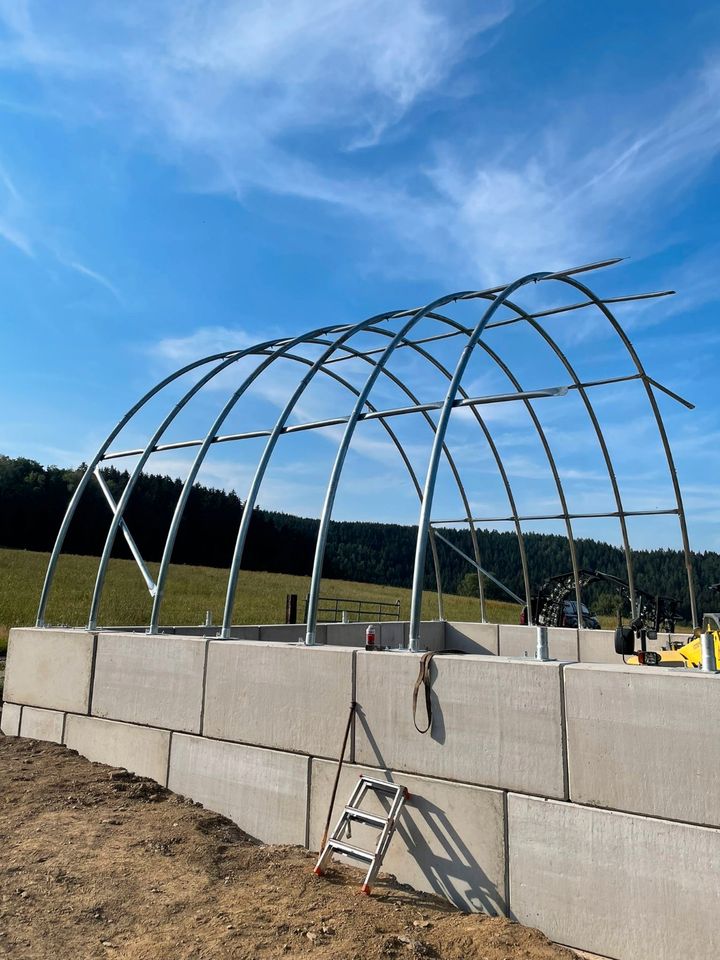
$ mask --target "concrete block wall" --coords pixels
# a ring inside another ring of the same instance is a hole
[[[421,641],[423,649],[434,650],[450,649],[474,654],[530,658],[535,656],[536,628],[514,624],[499,624],[451,621],[427,621],[422,624]],[[617,663],[618,657],[614,649],[614,631],[565,628],[549,628],[549,653],[551,658],[565,661]],[[275,624],[255,626],[236,625],[231,628],[232,639],[254,640],[295,644],[305,640],[305,624]],[[324,623],[317,626],[317,644],[339,645],[360,649],[364,647],[367,623]],[[378,644],[391,648],[408,647],[409,625],[407,621],[375,623]],[[218,630],[216,626],[164,626],[159,631],[164,635],[216,639]],[[647,642],[648,649],[657,650],[668,646],[670,640],[688,641],[687,634],[659,634],[657,640]],[[146,634],[146,627],[106,628],[105,632]]]
[[[358,774],[364,771],[406,784],[412,794],[384,867],[414,887],[443,895],[463,909],[505,914],[539,927],[555,940],[617,960],[716,960],[719,943],[712,921],[720,884],[720,791],[716,776],[720,678],[697,672],[617,665],[547,662],[501,656],[504,630],[489,625],[452,623],[444,629],[447,646],[486,653],[442,654],[431,665],[433,724],[426,736],[415,731],[410,703],[420,658],[406,652],[371,653],[345,646],[299,647],[283,642],[45,630],[12,630],[9,646],[4,706],[0,723],[3,733],[58,741],[90,758],[143,774],[226,815],[262,841],[318,846],[350,701],[356,699],[358,710],[334,811],[336,817]],[[505,642],[527,642],[528,633],[506,633]],[[423,691],[418,701],[418,724],[425,725]]]

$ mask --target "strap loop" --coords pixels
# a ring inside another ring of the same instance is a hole
[[[412,699],[413,721],[416,730],[421,734],[427,733],[432,727],[431,675],[431,666],[433,658],[437,655],[449,654],[462,655],[465,651],[449,649],[440,651],[430,651],[423,654],[419,663],[419,672],[414,686]],[[416,713],[418,696],[421,685],[424,685],[425,702],[427,725],[423,728],[418,726]]]

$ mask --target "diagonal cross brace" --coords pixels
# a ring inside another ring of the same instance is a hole
[[[463,551],[435,529],[434,534],[435,536],[455,551],[482,574],[490,580],[519,604],[524,605],[526,602],[485,569]]]
[[[155,598],[156,590],[156,585],[129,530],[125,522],[123,518],[120,521],[120,527],[127,543],[144,579],[151,597]],[[117,505],[109,488],[106,482],[97,468],[94,474],[107,501],[114,515],[117,515]]]

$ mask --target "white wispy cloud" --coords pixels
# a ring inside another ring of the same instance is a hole
[[[257,341],[256,337],[239,328],[231,328],[219,325],[200,327],[187,336],[164,338],[149,347],[149,353],[178,365],[192,361],[204,356],[208,356],[227,351],[238,350],[251,346]]]
[[[118,289],[105,275],[74,258],[63,250],[60,244],[54,240],[42,223],[33,203],[20,190],[4,165],[0,164],[0,236],[27,256],[33,258],[44,252],[61,265],[96,283],[110,293],[120,303],[121,297]]]
[[[66,260],[58,256],[61,263],[83,276],[88,278],[101,286],[112,294],[118,302],[121,302],[121,297],[117,288],[109,279],[99,272],[75,260]]]
[[[34,256],[33,247],[22,224],[24,209],[24,202],[14,182],[3,165],[0,165],[0,237],[29,257]]]
[[[411,250],[437,268],[495,282],[540,264],[557,267],[638,246],[654,248],[658,200],[671,208],[720,150],[720,60],[711,58],[692,75],[677,77],[650,102],[646,90],[618,105],[610,124],[588,105],[550,107],[519,136],[510,130],[496,130],[492,139],[469,132],[441,142],[431,135],[425,148],[411,150],[412,167],[390,163],[380,172],[368,173],[356,151],[374,146],[429,97],[442,93],[477,38],[492,38],[514,10],[511,0],[490,0],[474,11],[458,1],[441,6],[426,0],[395,4],[382,0],[291,0],[281,6],[245,0],[213,0],[207,3],[91,4],[81,22],[65,16],[54,3],[18,0],[0,5],[9,36],[0,46],[0,63],[32,68],[59,81],[63,110],[91,110],[182,167],[194,189],[243,195],[251,188],[316,200],[384,225],[395,248]]]

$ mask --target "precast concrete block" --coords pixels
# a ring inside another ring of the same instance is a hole
[[[330,645],[337,646],[345,646],[357,648],[364,647],[368,623],[362,622],[352,622],[350,623],[329,623],[325,625],[325,642]],[[380,644],[381,625],[376,623],[376,642]]]
[[[531,659],[535,657],[537,642],[537,627],[508,624],[499,624],[499,655],[505,657],[519,657]],[[575,662],[578,658],[578,631],[572,628],[556,627],[549,627],[548,632],[548,647],[550,659]]]
[[[21,705],[5,702],[2,705],[2,712],[0,716],[0,732],[6,736],[19,736],[22,707]]]
[[[92,761],[123,768],[138,775],[152,779],[166,787],[170,739],[170,731],[152,728],[121,722],[68,714],[65,723],[64,744]]]
[[[159,633],[163,634],[168,633],[181,637],[199,637],[211,639],[219,639],[220,625],[216,624],[211,625],[187,626],[179,626],[171,628],[160,628]],[[232,639],[259,640],[260,626],[254,626],[239,625],[230,628]],[[123,630],[115,632],[126,632]]]
[[[308,795],[309,757],[250,746],[177,734],[172,739],[169,784],[170,789],[230,818],[249,835],[265,842],[279,844],[305,844]]]
[[[432,730],[422,736],[413,725],[411,698],[419,667],[419,657],[409,653],[370,653],[362,651],[356,654],[356,697],[359,707],[356,722],[356,761],[363,764],[440,778],[561,798],[565,796],[560,674],[559,663],[491,657],[452,655],[438,656],[431,665]],[[425,701],[422,689],[418,701],[418,725],[425,725]]]
[[[615,630],[596,630],[580,629],[579,634],[579,648],[580,652],[579,661],[583,663],[600,663],[615,664],[622,663],[622,657],[615,652],[614,645]],[[659,634],[655,640],[646,640],[646,646],[648,650],[660,650],[667,645],[668,634]]]
[[[405,648],[407,644],[408,631],[409,623],[401,621],[393,621],[380,623],[380,636],[379,641],[382,646],[394,649],[401,649]]]
[[[420,622],[419,639],[419,647],[421,651],[439,651],[444,650],[446,645],[445,638],[445,621],[439,620],[432,620]]]
[[[56,711],[25,706],[23,709],[20,727],[20,736],[37,740],[59,743],[63,742],[64,713]]]
[[[565,692],[570,798],[578,802],[660,817],[720,826],[720,781],[716,774],[720,758],[720,676],[693,670],[618,665],[580,664],[565,668]]]
[[[203,725],[202,732],[206,736],[330,758],[338,756],[353,694],[353,650],[326,646],[294,646],[243,641],[212,641],[209,648]]]
[[[579,662],[584,663],[605,663],[610,664],[622,662],[621,657],[615,653],[614,644],[614,630],[598,630],[580,629],[578,633],[579,637]]]
[[[259,628],[259,639],[264,642],[296,643],[299,641],[304,643],[306,635],[306,625],[301,623],[296,624],[287,624],[261,625]],[[327,642],[326,637],[326,624],[318,624],[316,630],[316,644],[323,644]]]
[[[466,653],[481,655],[499,655],[499,629],[497,624],[474,622],[453,622],[447,621],[445,632],[445,645],[446,649],[460,650]]]
[[[401,648],[406,647],[408,624],[402,621],[380,622],[366,621],[368,622],[338,623],[327,623],[326,628],[326,641],[328,645],[351,646],[357,649],[365,647],[367,628],[372,622],[375,628],[377,645],[395,648]]]
[[[505,894],[504,806],[502,792],[479,787],[405,774],[381,773],[374,769],[347,765],[343,767],[331,821],[334,826],[350,796],[359,776],[364,773],[403,784],[411,795],[402,812],[382,868],[416,889],[445,897],[462,910],[504,915],[507,911]],[[318,851],[327,814],[337,764],[328,761],[312,760],[310,793],[310,849]],[[378,836],[377,828],[353,823],[352,828],[353,843],[362,848],[374,850]],[[362,802],[361,808],[386,817],[389,807],[388,800],[370,792]]]
[[[10,631],[6,668],[4,696],[11,702],[64,711],[88,713],[95,635],[86,631],[37,628],[15,628]]]
[[[173,636],[121,634],[99,634],[91,712],[94,716],[189,732],[200,732],[206,640]]]
[[[232,626],[230,630],[231,636],[232,639],[241,640],[249,640],[256,641],[260,639],[260,626],[247,626],[239,625],[237,626]]]
[[[509,794],[508,801],[510,904],[512,915],[523,924],[540,928],[547,936],[558,942],[620,960],[715,960],[720,954],[720,928],[717,923],[718,876],[717,865],[720,860],[720,831],[531,797]]]

